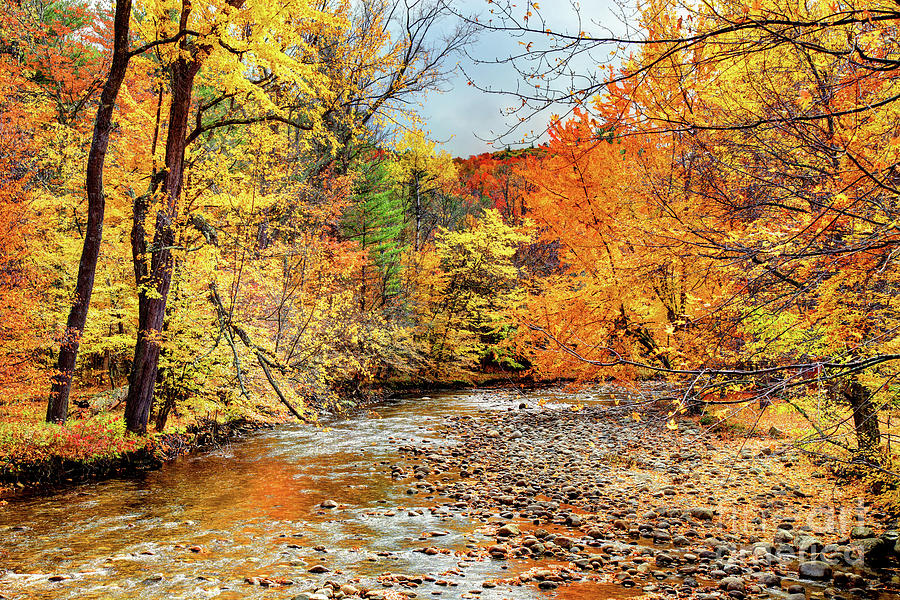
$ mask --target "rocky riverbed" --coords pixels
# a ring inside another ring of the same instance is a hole
[[[478,549],[493,560],[510,562],[514,576],[484,585],[535,585],[542,590],[570,586],[584,591],[602,585],[596,597],[641,594],[663,597],[695,597],[702,600],[776,597],[790,600],[894,596],[898,580],[892,568],[898,534],[849,489],[819,472],[798,453],[780,440],[768,438],[721,440],[686,420],[673,432],[661,418],[637,421],[632,414],[607,407],[549,409],[522,403],[517,410],[451,417],[436,427],[451,442],[401,446],[407,461],[391,465],[394,478],[411,482],[408,494],[437,493],[452,499],[435,507],[446,512],[461,512],[482,522],[492,541]],[[620,586],[618,595],[610,591],[610,583]],[[432,551],[443,551],[437,542]]]

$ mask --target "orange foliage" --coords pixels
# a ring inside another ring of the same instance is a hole
[[[534,290],[519,318],[527,324],[539,326],[543,331],[522,327],[518,345],[543,376],[597,377],[597,366],[585,363],[581,358],[607,363],[622,358],[668,368],[677,364],[681,349],[675,349],[675,337],[684,337],[696,290],[689,289],[695,284],[682,259],[665,240],[666,217],[657,212],[645,173],[665,160],[665,151],[645,136],[631,135],[592,118],[578,109],[571,119],[554,123],[543,156],[530,158],[521,173],[531,187],[524,200],[526,214],[540,229],[545,244],[556,244],[560,267],[555,274],[532,281]],[[615,369],[600,370],[607,375],[634,377],[633,369],[617,365]],[[559,343],[577,352],[580,358],[559,349]]]
[[[20,100],[22,91],[26,85],[21,68],[12,60],[0,60],[0,380],[5,393],[0,402],[5,402],[33,389],[37,375],[32,352],[36,345],[34,326],[32,320],[38,299],[28,252],[29,235],[32,231],[29,187],[34,173],[29,167],[34,155],[32,123]],[[9,14],[3,14],[0,24],[0,32],[9,31]]]
[[[544,151],[541,147],[537,149],[488,153],[472,156],[467,159],[458,159],[460,185],[474,202],[498,210],[507,222],[515,223],[523,217],[527,182],[520,170],[531,157],[540,157]]]
[[[48,340],[48,295],[51,283],[49,265],[43,264],[40,257],[49,241],[41,237],[47,228],[51,217],[35,205],[39,194],[56,192],[74,166],[59,160],[60,156],[70,156],[72,149],[64,147],[84,136],[90,123],[91,104],[103,66],[109,15],[83,6],[47,7],[39,13],[35,6],[24,3],[5,3],[0,10],[0,104],[0,381],[4,390],[3,402],[40,393],[46,382],[44,355]]]

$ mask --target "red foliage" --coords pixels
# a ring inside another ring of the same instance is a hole
[[[521,150],[479,154],[466,159],[457,159],[461,187],[473,203],[485,205],[498,210],[508,223],[517,223],[527,211],[524,201],[527,187],[526,180],[522,177],[521,172],[529,158],[538,158],[544,155],[544,148]]]
[[[66,426],[44,423],[42,419],[42,406],[26,406],[15,414],[9,414],[9,408],[0,424],[0,472],[15,473],[30,466],[50,459],[78,461],[85,463],[116,458],[145,447],[152,440],[126,434],[124,424],[120,415],[108,415],[75,421]]]

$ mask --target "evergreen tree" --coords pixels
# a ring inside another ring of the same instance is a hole
[[[401,198],[396,194],[392,179],[383,161],[367,163],[356,185],[355,201],[345,213],[342,226],[345,237],[356,241],[369,255],[372,263],[364,266],[361,276],[361,308],[366,310],[368,299],[372,298],[370,306],[378,302],[383,306],[401,291],[401,258],[408,245],[404,235],[404,206]]]

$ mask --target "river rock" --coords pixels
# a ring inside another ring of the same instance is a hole
[[[857,588],[861,589],[866,587],[866,582],[864,578],[854,573],[844,572],[835,572],[833,580],[833,584],[839,588]]]
[[[738,577],[726,577],[721,579],[719,583],[719,588],[723,590],[731,592],[734,591],[744,591],[745,585],[742,579]]]
[[[515,523],[509,523],[504,525],[498,530],[497,535],[499,537],[512,537],[520,535],[520,529]]]
[[[798,573],[801,578],[816,580],[823,580],[830,579],[832,575],[832,567],[827,563],[823,561],[806,561],[801,563],[798,568]]]
[[[758,556],[764,556],[768,554],[775,554],[776,548],[773,543],[765,542],[757,542],[753,544],[753,553]]]
[[[714,512],[713,509],[702,507],[694,507],[689,510],[691,516],[698,520],[712,520],[714,516]]]
[[[761,585],[766,587],[777,588],[781,587],[781,578],[773,573],[767,572],[757,572],[751,576]]]
[[[664,553],[656,554],[655,561],[656,565],[660,567],[664,567],[672,564],[675,560],[668,554]]]
[[[882,538],[876,538],[867,538],[854,541],[853,545],[860,553],[863,559],[867,564],[875,566],[883,564],[891,553],[894,545]]]
[[[558,536],[554,538],[553,542],[558,546],[565,549],[569,549],[573,546],[574,542],[571,538],[564,536]]]
[[[543,590],[549,590],[554,589],[558,587],[558,583],[551,581],[545,580],[539,582],[538,587]]]
[[[793,541],[795,537],[793,533],[786,529],[780,528],[776,532],[773,539],[774,544],[781,544],[794,542]]]
[[[812,537],[801,537],[797,543],[797,548],[799,552],[805,555],[813,555],[821,553],[825,545],[819,540]]]

